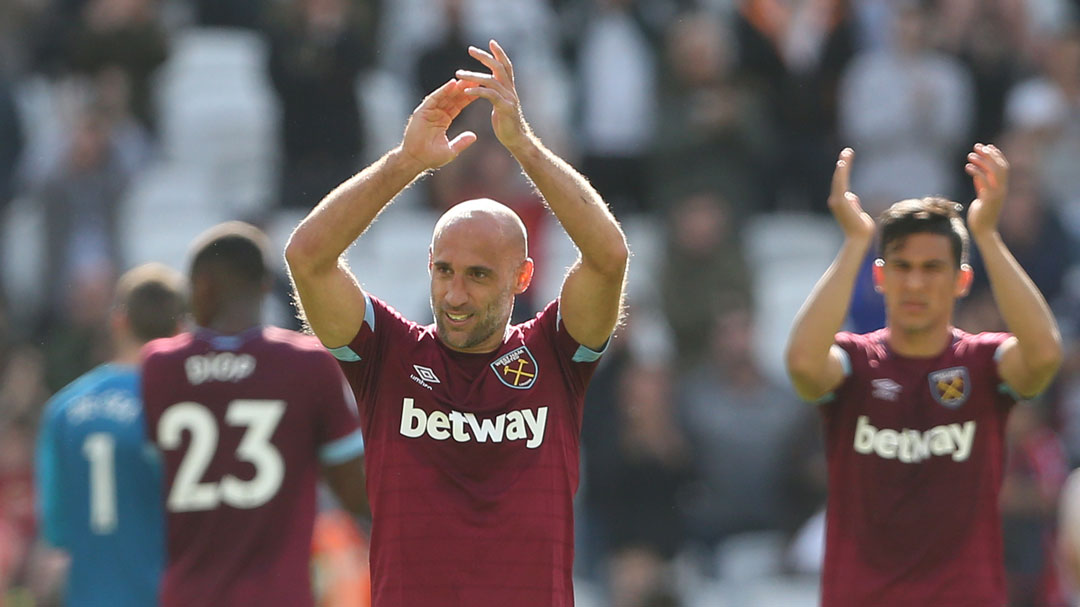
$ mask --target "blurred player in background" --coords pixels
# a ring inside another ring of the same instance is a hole
[[[1016,400],[1040,394],[1051,381],[1062,360],[1061,338],[1047,303],[1003,243],[996,227],[1007,192],[1008,162],[996,146],[977,144],[968,156],[967,173],[973,177],[977,198],[969,205],[966,229],[957,203],[938,198],[900,201],[881,215],[881,257],[875,268],[875,282],[885,298],[887,321],[885,329],[863,335],[841,332],[859,265],[874,238],[875,223],[848,188],[853,152],[844,149],[836,166],[829,206],[845,234],[843,247],[800,311],[787,348],[787,367],[796,391],[805,399],[819,403],[824,425],[829,475],[825,562],[822,586],[822,607],[890,607],[917,604],[969,607],[1007,604],[998,500],[1003,478],[1005,422]],[[973,277],[967,262],[969,231],[983,258],[995,299],[1011,333],[967,334],[951,325],[955,301],[968,292]]]
[[[283,607],[303,607],[313,605],[309,567],[320,465],[341,503],[352,512],[365,511],[361,440],[354,401],[334,359],[312,337],[260,324],[262,302],[272,279],[266,263],[267,237],[257,228],[237,221],[213,227],[196,241],[191,264],[192,311],[197,328],[191,332],[148,344],[144,350],[143,387],[148,431],[162,453],[164,462],[168,560],[160,594],[163,607],[189,607],[193,605]]]
[[[36,463],[39,517],[46,542],[67,552],[72,558],[65,595],[68,605],[114,607],[156,605],[164,558],[164,523],[161,500],[161,466],[151,445],[146,441],[143,406],[140,400],[138,363],[140,348],[150,340],[176,334],[185,308],[185,285],[182,275],[160,264],[147,264],[131,270],[119,279],[110,328],[116,353],[112,361],[97,367],[56,394],[46,406],[38,440]]]
[[[580,429],[585,389],[620,316],[628,252],[623,233],[601,198],[580,174],[542,145],[523,119],[509,58],[494,40],[487,50],[471,47],[468,52],[492,73],[459,70],[456,77],[429,94],[410,116],[401,145],[330,193],[294,232],[285,253],[307,323],[341,362],[361,406],[373,522],[371,556],[374,606],[554,607],[572,605],[573,499],[578,483]],[[565,279],[559,297],[528,323],[508,325],[515,298],[526,290],[534,273],[521,220],[506,206],[489,199],[465,201],[447,211],[436,224],[428,256],[434,324],[425,326],[406,320],[387,304],[364,292],[339,257],[385,207],[416,178],[453,160],[478,138],[470,131],[449,139],[446,132],[462,109],[480,97],[491,103],[493,133],[520,165],[581,252]]]

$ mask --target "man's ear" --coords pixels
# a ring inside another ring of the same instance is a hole
[[[526,257],[518,268],[515,287],[515,294],[520,294],[526,291],[530,285],[534,275],[534,262],[530,257]]]
[[[878,293],[884,293],[884,259],[879,258],[874,261],[872,268],[872,273],[874,285],[874,290]]]
[[[960,271],[957,279],[956,290],[956,297],[963,297],[969,294],[974,278],[974,273],[973,268],[967,263],[961,265]]]

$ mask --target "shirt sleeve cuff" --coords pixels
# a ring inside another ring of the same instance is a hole
[[[338,360],[344,362],[356,362],[362,359],[349,345],[345,345],[334,348],[328,348],[329,352]],[[370,297],[365,292],[364,296],[365,302],[365,313],[363,322],[369,326],[373,333],[375,329],[375,311]]]
[[[362,430],[358,429],[353,432],[343,437],[325,444],[320,449],[320,459],[324,464],[331,465],[339,464],[351,459],[364,453],[364,443],[361,431]]]

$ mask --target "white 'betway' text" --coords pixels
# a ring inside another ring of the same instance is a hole
[[[923,432],[911,429],[895,430],[884,428],[879,429],[869,423],[869,418],[864,415],[858,417],[854,440],[854,451],[863,454],[874,453],[885,459],[897,459],[904,463],[918,463],[932,456],[941,456],[950,455],[954,461],[960,462],[969,459],[974,442],[976,431],[976,421],[935,426]]]
[[[499,443],[505,441],[526,440],[526,447],[533,450],[543,443],[548,411],[546,405],[535,410],[529,409],[514,410],[489,418],[478,419],[474,413],[451,410],[448,414],[437,410],[429,413],[423,409],[415,406],[413,398],[404,398],[401,420],[400,433],[408,438],[418,438],[426,434],[437,441],[451,439],[462,443],[471,441]]]

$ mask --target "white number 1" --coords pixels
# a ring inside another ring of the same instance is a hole
[[[98,432],[87,435],[83,443],[82,450],[90,465],[90,527],[92,532],[99,535],[111,534],[117,528],[117,503],[115,481],[115,439],[110,433]]]
[[[250,509],[263,505],[273,497],[281,487],[285,471],[283,457],[270,441],[285,410],[285,402],[278,400],[255,400],[239,399],[229,403],[224,417],[227,424],[246,428],[235,453],[238,459],[253,464],[256,474],[249,480],[241,480],[231,475],[225,475],[220,482],[201,482],[218,446],[219,429],[212,413],[203,405],[193,402],[183,402],[170,406],[159,419],[157,429],[158,441],[162,449],[171,450],[179,447],[183,433],[187,430],[191,437],[188,449],[181,462],[167,499],[168,509],[173,512],[203,511],[217,508],[221,503],[241,509]]]

